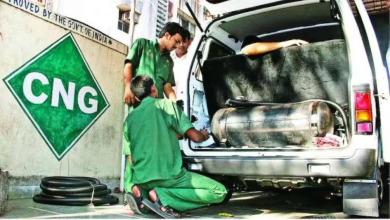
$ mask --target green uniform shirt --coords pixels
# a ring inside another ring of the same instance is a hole
[[[138,75],[143,74],[147,75],[153,79],[158,90],[159,98],[164,98],[163,87],[165,83],[169,83],[173,86],[175,86],[175,81],[173,71],[173,61],[171,57],[169,52],[164,53],[160,53],[160,47],[158,42],[140,38],[135,41],[132,46],[127,57],[126,58],[125,63],[131,62],[133,66],[133,77]]]
[[[160,180],[173,178],[180,174],[182,163],[182,158],[177,134],[184,135],[187,130],[193,126],[187,117],[180,109],[175,102],[169,100],[157,99],[150,97],[146,97],[141,103],[126,119],[124,123],[124,130],[125,148],[130,148],[133,164],[131,168],[133,172],[131,182],[135,184],[144,183],[153,180]]]

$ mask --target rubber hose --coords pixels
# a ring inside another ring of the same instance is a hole
[[[92,196],[92,192],[88,193],[83,193],[65,194],[58,195],[56,194],[48,194],[43,191],[42,190],[41,195],[44,197],[52,197],[56,196],[67,197],[90,197]],[[111,190],[109,189],[105,189],[107,190],[95,191],[94,192],[94,196],[96,197],[103,196],[111,194]]]
[[[71,187],[80,186],[90,186],[90,183],[95,184],[101,184],[100,181],[94,178],[84,177],[76,177],[78,178],[72,177],[64,177],[56,176],[54,177],[46,177],[41,180],[42,184],[43,184],[46,186],[62,187],[73,186]]]
[[[46,186],[41,183],[41,185],[40,186],[43,191],[49,194],[68,194],[81,193],[85,193],[95,191],[103,190],[107,189],[107,186],[103,184],[99,185],[80,186],[72,187],[50,187]]]
[[[43,197],[42,195],[38,194],[33,197],[33,201],[39,203],[47,204],[60,205],[67,205],[82,206],[87,205],[91,203],[91,198],[86,197],[74,198],[53,198]],[[92,204],[96,206],[99,205],[108,204],[112,205],[116,204],[120,201],[119,200],[116,196],[108,195],[109,196],[98,197],[94,197],[92,201]]]
[[[40,186],[43,191],[39,194],[34,196],[33,200],[38,203],[61,205],[66,205],[79,206],[91,204],[95,205],[112,204],[117,204],[120,200],[115,196],[109,195],[111,191],[105,184],[101,184],[99,180],[94,178],[86,177],[67,177],[56,176],[52,177],[46,177],[41,180]]]

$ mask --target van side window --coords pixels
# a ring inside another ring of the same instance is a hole
[[[208,55],[207,59],[211,59],[213,58],[226,56],[233,55],[234,53],[233,51],[213,41],[212,41],[210,45],[210,51]]]
[[[231,49],[219,42],[215,39],[211,37],[210,40],[208,50],[203,50],[203,57],[204,57],[203,61],[206,60],[214,58],[227,56],[236,54],[235,53],[232,49]],[[203,81],[203,77],[200,69],[199,66],[196,69],[195,73],[195,77],[197,80],[202,82]]]

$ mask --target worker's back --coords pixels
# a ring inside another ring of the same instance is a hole
[[[184,135],[185,131],[193,126],[175,103],[169,100],[157,99],[150,97],[146,97],[141,103],[127,118],[124,126],[127,126],[127,137],[129,141],[132,154],[132,158],[133,164],[132,169],[134,172],[132,181],[137,184],[157,179],[168,179],[179,174],[182,166],[182,161],[180,149],[177,137],[177,133]]]

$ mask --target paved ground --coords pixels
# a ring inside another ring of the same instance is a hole
[[[339,198],[325,199],[328,193],[310,190],[303,191],[281,192],[249,192],[235,193],[228,204],[219,206],[212,206],[189,212],[184,214],[183,218],[253,218],[257,219],[282,218],[329,218],[333,219],[352,218],[358,218],[355,216],[347,216],[342,213],[342,200]],[[135,215],[126,207],[122,205],[122,194],[116,194],[121,200],[120,204],[111,206],[99,206],[95,207],[91,206],[76,207],[72,206],[57,206],[34,203],[31,199],[12,200],[8,201],[7,214],[1,218],[37,218],[42,219],[51,218],[112,218],[116,219],[121,218],[159,218],[158,216],[152,215],[143,216]],[[381,209],[381,218],[389,218],[389,204],[385,204]],[[220,213],[227,213],[233,215],[232,217],[224,217],[217,215]]]

